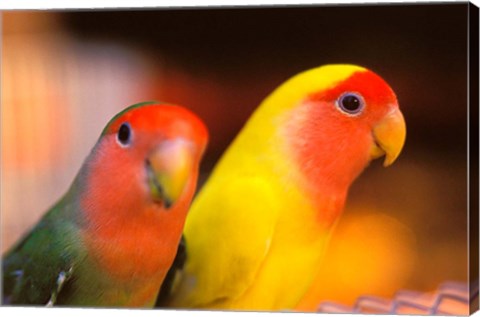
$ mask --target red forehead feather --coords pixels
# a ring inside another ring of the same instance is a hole
[[[387,104],[396,102],[396,98],[395,94],[389,85],[378,75],[370,71],[366,70],[367,71],[358,71],[352,74],[350,77],[331,88],[311,96],[312,99],[320,98],[328,101],[332,101],[338,98],[343,93],[347,91],[356,92],[360,93],[367,102],[371,104]]]
[[[127,122],[131,125],[133,129],[140,129],[144,131],[153,132],[161,130],[167,135],[176,133],[187,129],[191,130],[192,135],[200,141],[206,140],[208,136],[207,130],[203,122],[192,112],[182,107],[174,105],[154,104],[149,104],[136,107],[135,106],[128,108],[116,116],[105,129],[104,134],[115,133],[117,132],[121,124]]]

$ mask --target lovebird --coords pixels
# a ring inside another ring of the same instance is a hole
[[[3,280],[3,305],[53,305],[111,307],[152,307],[164,278],[175,257],[188,209],[196,187],[199,165],[208,141],[208,133],[205,125],[194,113],[180,106],[145,102],[128,107],[111,119],[104,129],[99,139],[86,159],[68,191],[41,219],[26,235],[3,256],[2,264]]]
[[[184,227],[184,264],[173,268],[176,277],[166,298],[159,298],[157,305],[184,308],[268,311],[293,309],[308,289],[318,272],[329,237],[342,212],[350,186],[371,160],[384,156],[384,166],[390,166],[400,154],[406,138],[406,125],[394,91],[380,76],[361,66],[339,64],[323,66],[305,71],[289,79],[270,94],[254,112],[220,159],[193,202]]]

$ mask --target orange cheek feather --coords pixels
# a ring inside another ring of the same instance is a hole
[[[118,159],[108,161],[108,164],[92,164],[91,171],[87,177],[88,189],[82,197],[81,202],[87,224],[83,237],[92,259],[111,278],[127,282],[141,281],[145,279],[157,279],[160,283],[163,279],[175,256],[188,207],[193,195],[198,171],[194,171],[182,196],[173,207],[168,210],[150,200],[148,192],[143,186],[147,186],[144,174],[136,171],[143,168],[143,160],[130,159],[122,156],[118,153],[104,153],[110,157],[114,157]],[[109,148],[117,148],[115,145]]]
[[[343,118],[332,103],[318,103],[310,102],[304,104],[297,110],[305,113],[300,115],[294,113],[293,118],[288,125],[290,150],[298,167],[312,188],[323,194],[340,195],[346,192],[350,184],[369,162],[369,150],[372,139],[371,134],[365,125]]]
[[[338,217],[341,212],[349,186],[368,164],[370,160],[370,149],[374,141],[371,130],[373,123],[385,114],[389,110],[388,106],[396,103],[396,98],[390,87],[377,75],[368,71],[354,73],[350,78],[330,89],[311,95],[292,111],[286,124],[287,138],[289,151],[300,172],[307,181],[305,189],[317,206],[322,206],[322,211],[318,216],[321,223],[332,224]],[[365,112],[357,117],[351,117],[343,114],[337,109],[335,104],[338,97],[346,91],[359,92],[364,98],[367,104]]]

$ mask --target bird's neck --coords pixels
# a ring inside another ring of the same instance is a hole
[[[348,143],[350,141],[336,138],[334,126],[332,131],[322,130],[322,126],[308,121],[308,113],[301,113],[292,114],[288,109],[282,113],[275,114],[272,119],[272,113],[259,111],[254,114],[235,141],[237,144],[231,148],[249,149],[249,154],[245,155],[245,160],[251,160],[250,164],[254,164],[268,171],[288,188],[295,187],[300,189],[302,197],[309,200],[314,209],[318,206],[316,216],[319,222],[328,226],[333,225],[339,217],[343,209],[349,188],[352,183],[368,163],[369,158],[352,155],[349,151],[356,151],[355,146]],[[357,146],[364,146],[360,142]],[[340,152],[336,149],[345,149]],[[257,153],[262,153],[261,157]]]
[[[182,198],[174,206],[168,210],[152,202],[146,201],[144,196],[139,194],[131,184],[136,180],[134,175],[128,175],[127,170],[123,175],[128,181],[122,186],[110,182],[107,168],[90,165],[88,170],[80,174],[77,188],[82,188],[79,193],[78,206],[78,212],[81,216],[81,237],[91,260],[111,279],[128,283],[139,284],[144,283],[146,279],[155,280],[160,284],[173,260],[179,241],[184,223],[189,197]],[[194,186],[196,179],[192,178],[187,187]]]

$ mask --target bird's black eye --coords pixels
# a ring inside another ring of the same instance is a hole
[[[120,127],[117,134],[117,139],[119,143],[123,146],[128,146],[131,140],[131,129],[129,124],[127,123],[123,123]]]
[[[343,94],[338,98],[337,103],[338,108],[343,112],[350,115],[356,115],[360,113],[363,109],[364,107],[364,101],[361,95],[357,93],[348,92]]]

